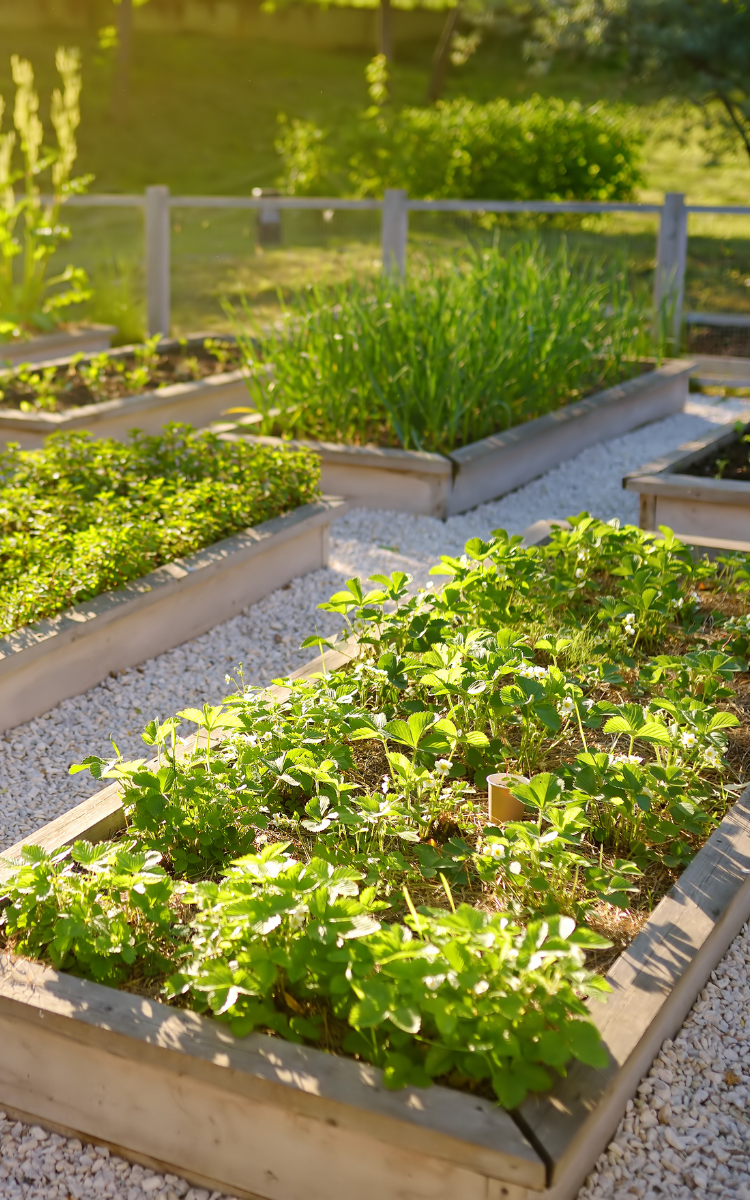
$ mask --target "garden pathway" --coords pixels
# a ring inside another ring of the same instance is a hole
[[[621,489],[622,475],[732,417],[747,405],[737,401],[715,403],[694,395],[684,413],[593,448],[505,498],[444,523],[432,518],[354,509],[333,526],[330,567],[295,582],[203,636],[104,683],[0,738],[0,846],[7,846],[78,803],[101,786],[85,774],[68,776],[68,765],[91,753],[109,754],[111,733],[126,759],[144,753],[139,730],[153,716],[163,718],[188,705],[221,698],[227,690],[226,676],[242,661],[246,680],[262,682],[295,669],[310,657],[298,645],[314,629],[327,634],[339,629],[339,620],[315,610],[348,576],[403,569],[421,586],[440,553],[460,554],[469,536],[487,537],[498,526],[516,533],[539,519],[561,517],[587,510],[602,518],[636,522],[638,497]],[[746,933],[738,937],[675,1042],[667,1043],[605,1156],[579,1200],[673,1197],[713,1194],[727,1200],[750,1200],[750,1130],[745,1108],[750,1089],[750,1023],[746,1034],[750,940]],[[70,1141],[0,1118],[0,1200],[109,1197],[119,1200],[173,1200],[209,1200],[209,1194],[169,1175],[163,1178]]]

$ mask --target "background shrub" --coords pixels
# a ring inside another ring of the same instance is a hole
[[[278,148],[284,161],[284,186],[297,194],[381,196],[386,187],[404,187],[412,197],[427,198],[625,200],[642,180],[639,162],[640,138],[617,109],[536,95],[518,105],[501,98],[484,105],[465,99],[442,102],[431,108],[404,108],[397,112],[374,108],[335,132],[325,132],[306,120],[282,121]]]

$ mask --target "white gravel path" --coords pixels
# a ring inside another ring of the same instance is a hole
[[[674,1041],[666,1041],[647,1078],[639,1085],[637,1099],[628,1103],[628,1110],[607,1152],[598,1161],[597,1168],[579,1194],[579,1200],[630,1200],[634,1197],[651,1200],[663,1197],[679,1200],[710,1194],[724,1200],[750,1200],[750,998],[750,927],[746,926],[714,973]]]
[[[100,788],[87,774],[68,776],[68,765],[90,753],[109,754],[111,733],[126,758],[144,754],[139,730],[151,717],[166,717],[184,706],[226,695],[225,676],[242,661],[246,679],[262,682],[295,669],[311,656],[297,647],[312,630],[328,633],[338,630],[340,622],[315,608],[350,576],[403,569],[421,585],[440,553],[460,553],[466,540],[501,527],[517,533],[538,519],[570,516],[585,509],[605,519],[637,520],[637,497],[621,489],[621,476],[748,408],[742,401],[714,402],[695,396],[682,414],[590,449],[509,496],[448,521],[354,509],[333,526],[330,567],[298,580],[203,636],[104,683],[0,738],[0,846],[8,846]],[[606,1155],[579,1200],[597,1200],[601,1197],[687,1197],[705,1192],[736,1200],[750,1200],[749,1125],[743,1112],[750,1089],[750,1024],[745,1035],[750,941],[745,933],[735,943],[673,1047],[667,1043],[655,1067],[662,1077],[647,1081]],[[174,1176],[161,1177],[88,1146],[0,1118],[0,1200],[111,1197],[115,1200],[219,1200],[219,1194],[192,1188]],[[666,1087],[672,1116],[665,1116]]]
[[[93,1200],[183,1200],[233,1200],[218,1192],[190,1186],[184,1179],[168,1173],[163,1175],[110,1154],[108,1149],[50,1133],[38,1126],[27,1126],[0,1112],[0,1196],[5,1200]]]
[[[299,651],[301,641],[315,630],[328,634],[341,628],[340,619],[315,610],[347,577],[402,569],[414,575],[416,585],[427,581],[429,569],[442,553],[461,553],[468,537],[487,536],[498,526],[516,533],[540,518],[566,517],[586,509],[603,518],[637,522],[637,496],[620,488],[623,475],[733,416],[748,405],[738,401],[714,403],[695,396],[684,413],[593,448],[505,498],[444,522],[433,518],[355,508],[333,525],[330,567],[299,579],[204,635],[57,706],[48,713],[0,737],[0,847],[10,845],[96,791],[101,786],[86,773],[69,776],[68,766],[91,753],[111,755],[110,734],[126,759],[145,753],[139,734],[146,722],[208,699],[216,703],[228,692],[225,676],[242,661],[246,679],[262,683],[296,668],[312,657],[309,650]]]

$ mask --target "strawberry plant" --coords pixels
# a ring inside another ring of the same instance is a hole
[[[705,841],[743,785],[741,744],[747,664],[739,654],[750,608],[747,565],[741,557],[699,561],[668,531],[657,535],[580,516],[543,546],[526,548],[500,530],[488,543],[473,538],[460,558],[444,557],[435,569],[449,581],[414,593],[404,573],[350,581],[322,607],[339,615],[359,647],[342,670],[291,682],[277,695],[245,684],[223,704],[190,709],[146,727],[143,740],[155,758],[129,762],[92,756],[76,767],[121,784],[126,823],[123,840],[47,855],[31,848],[8,886],[2,929],[7,946],[89,977],[142,989],[227,1022],[239,1038],[257,1029],[381,1066],[387,1086],[448,1084],[515,1106],[530,1092],[547,1089],[573,1059],[596,1065],[607,1061],[584,1000],[608,986],[585,957],[621,949],[623,919],[635,930]],[[487,812],[487,774],[510,771],[522,819],[499,825]],[[149,453],[190,473],[190,444],[149,445]],[[192,722],[205,734],[199,743],[181,738],[181,722]]]

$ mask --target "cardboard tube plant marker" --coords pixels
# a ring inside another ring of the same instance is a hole
[[[504,823],[521,820],[525,810],[525,804],[513,794],[513,787],[522,784],[528,784],[528,778],[518,775],[499,773],[487,776],[488,794],[488,813],[490,820],[499,823]]]

